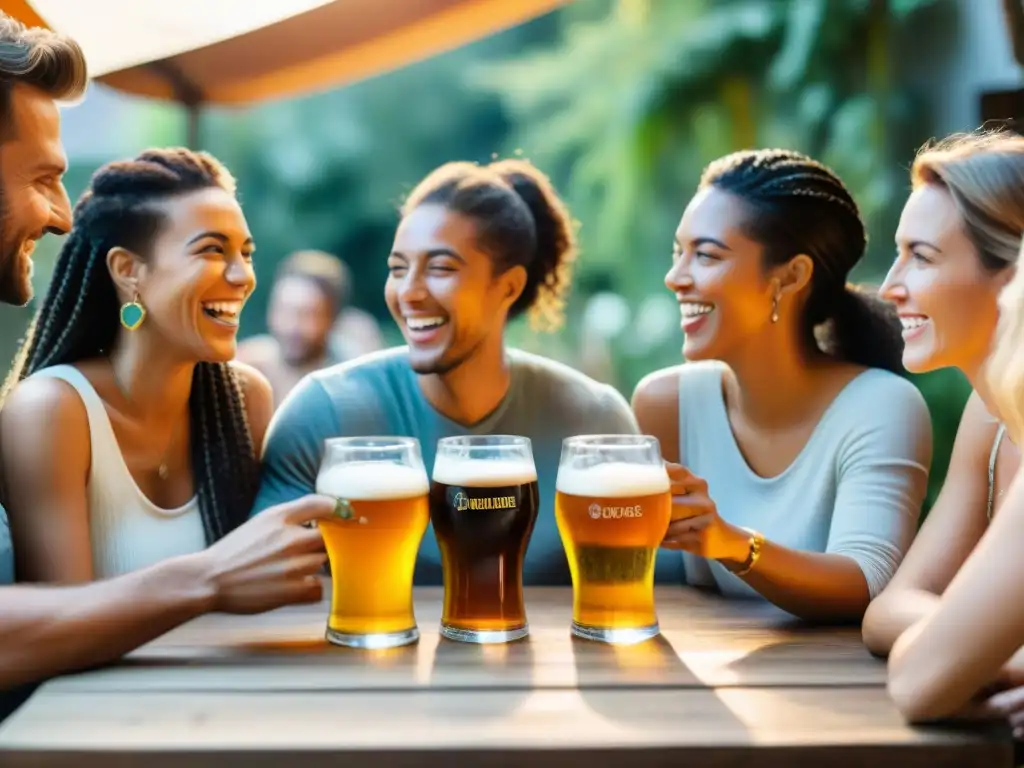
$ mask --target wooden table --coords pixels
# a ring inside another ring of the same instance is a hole
[[[328,604],[290,608],[255,617],[207,616],[180,627],[109,668],[58,678],[46,684],[0,728],[0,764],[8,768],[74,768],[272,766],[447,766],[463,760],[467,766],[730,766],[810,766],[991,767],[1012,765],[1012,745],[1006,728],[907,728],[885,694],[885,665],[865,652],[856,629],[805,628],[768,604],[727,602],[689,589],[659,588],[657,597],[663,636],[638,646],[613,647],[570,637],[571,593],[567,588],[527,589],[531,638],[515,644],[488,647],[455,643],[438,637],[441,590],[426,588],[416,590],[416,611],[422,637],[417,645],[378,651],[337,648],[323,641]]]

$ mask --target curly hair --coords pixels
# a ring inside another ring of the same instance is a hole
[[[548,177],[526,160],[507,159],[482,166],[467,162],[454,162],[443,165],[427,176],[410,194],[401,210],[403,215],[423,204],[436,204],[477,221],[481,248],[491,255],[499,272],[521,265],[527,270],[527,285],[509,312],[512,319],[527,311],[532,327],[544,330],[557,330],[564,321],[564,309],[572,278],[572,270],[577,254],[576,226],[565,204],[558,195]]]

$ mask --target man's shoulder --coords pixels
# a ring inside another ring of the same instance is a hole
[[[508,354],[513,365],[517,370],[523,389],[530,398],[542,399],[552,404],[587,409],[596,404],[606,405],[612,401],[624,401],[620,393],[610,384],[601,382],[562,362],[518,349],[509,349]]]
[[[389,379],[399,380],[391,372],[401,370],[402,350],[386,350],[360,359],[338,364],[306,375],[289,393],[276,411],[269,430],[276,443],[282,446],[290,440],[301,440],[319,447],[324,437],[363,434],[377,434],[387,424],[390,405],[398,391]]]
[[[365,354],[355,359],[344,361],[316,371],[307,376],[308,380],[315,383],[329,394],[347,391],[364,386],[379,386],[386,382],[397,383],[409,377],[408,347],[400,346]]]
[[[558,360],[531,352],[516,348],[508,348],[507,353],[512,364],[518,371],[525,375],[525,380],[561,383],[599,389],[609,386],[592,378],[588,375]]]

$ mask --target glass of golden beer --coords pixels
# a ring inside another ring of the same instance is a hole
[[[642,642],[660,633],[654,602],[654,575],[656,554],[671,519],[671,500],[669,480],[656,438],[647,436],[591,435],[564,439],[556,483],[555,517],[569,563],[573,587],[573,634],[585,639],[624,644]]]
[[[330,563],[332,578],[332,602],[326,637],[333,644],[359,648],[385,648],[414,643],[419,637],[412,601],[413,575],[419,547],[428,523],[428,480],[417,439],[402,437],[346,437],[325,440],[325,452],[316,483],[316,492],[337,499],[336,516],[318,522]]]
[[[449,639],[477,643],[502,643],[520,639],[529,634],[522,587],[522,564],[538,513],[539,491],[530,439],[516,436],[467,436],[444,438],[439,441],[430,490],[430,516],[441,554],[444,580],[444,603],[440,634]]]

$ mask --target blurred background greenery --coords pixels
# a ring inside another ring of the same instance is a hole
[[[870,233],[869,252],[854,279],[879,283],[893,257],[892,237],[908,185],[907,169],[917,147],[936,134],[927,61],[957,37],[957,4],[951,0],[581,0],[533,22],[439,57],[346,88],[239,112],[213,111],[203,116],[201,144],[226,163],[238,178],[242,200],[258,245],[257,273],[262,285],[245,312],[242,335],[264,332],[267,292],[277,261],[296,248],[323,248],[345,259],[353,272],[355,304],[378,317],[391,342],[399,341],[380,296],[401,197],[427,172],[449,159],[488,162],[493,156],[524,155],[549,172],[578,217],[583,248],[565,330],[555,335],[536,335],[523,325],[513,329],[512,343],[565,360],[615,384],[627,397],[643,374],[681,361],[678,309],[662,282],[676,224],[706,162],[737,148],[772,145],[804,150],[836,168],[860,202]],[[185,116],[174,106],[123,99],[109,118],[123,136],[116,155],[185,141]],[[941,372],[914,379],[928,400],[935,424],[936,449],[930,502],[944,475],[953,436],[968,389],[958,373]],[[11,356],[28,319],[29,310],[0,310],[0,354]],[[104,156],[72,157],[67,183],[74,199]],[[41,292],[50,278],[57,240],[39,250],[36,281]]]

